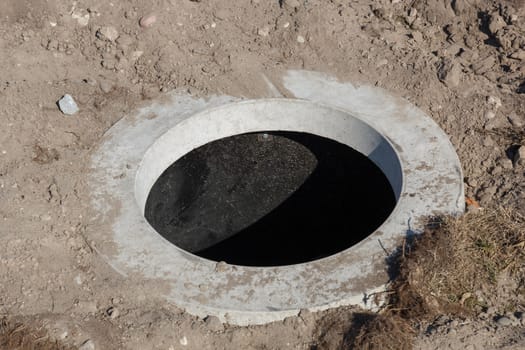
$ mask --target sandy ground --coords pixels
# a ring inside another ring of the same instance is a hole
[[[117,1],[4,0],[0,4],[0,231],[0,313],[45,326],[52,336],[74,346],[101,349],[306,349],[337,348],[350,311],[343,309],[321,314],[308,313],[266,326],[241,328],[220,325],[213,319],[201,320],[148,295],[148,286],[141,281],[125,280],[97,257],[85,240],[84,232],[89,228],[89,194],[86,187],[86,162],[105,131],[125,114],[175,88],[198,95],[223,94],[248,97],[261,95],[266,89],[259,75],[277,76],[286,69],[299,68],[329,73],[344,81],[380,86],[405,98],[427,112],[448,134],[463,164],[467,195],[478,200],[482,206],[497,203],[525,213],[525,169],[516,158],[525,123],[525,10],[524,1],[444,0],[384,0],[376,1],[308,0],[262,1],[191,0]],[[431,330],[423,324],[414,344],[416,349],[519,349],[525,347],[523,325],[500,325],[489,316],[471,319],[439,319]],[[55,102],[66,93],[73,95],[81,111],[69,117],[59,111]],[[145,27],[138,24],[143,16],[155,16],[156,21]]]

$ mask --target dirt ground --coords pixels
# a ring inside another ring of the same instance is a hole
[[[525,168],[518,149],[525,141],[525,5],[523,0],[377,0],[255,0],[247,1],[207,0],[129,0],[112,2],[99,0],[4,0],[0,2],[0,216],[0,315],[49,332],[49,338],[82,349],[311,349],[338,348],[354,313],[348,308],[315,314],[306,312],[278,323],[255,327],[224,326],[212,319],[200,320],[161,300],[150,298],[145,282],[125,279],[100,260],[87,243],[83,234],[89,227],[89,194],[86,187],[86,164],[91,152],[107,129],[127,113],[176,88],[196,95],[223,94],[248,97],[257,96],[266,90],[259,75],[277,76],[286,69],[299,68],[329,73],[343,81],[380,86],[412,102],[431,116],[448,134],[463,164],[467,196],[479,201],[482,206],[501,205],[525,214]],[[495,321],[491,313],[470,318],[439,317],[430,325],[421,324],[413,346],[418,349],[525,349],[524,322],[506,326]],[[60,112],[55,103],[65,94],[71,94],[79,104],[80,112],[70,117]]]

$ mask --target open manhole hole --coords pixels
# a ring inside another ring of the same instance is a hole
[[[203,258],[246,266],[276,266],[303,263],[326,257],[346,249],[364,239],[380,226],[392,211],[397,201],[389,181],[378,166],[360,152],[339,142],[310,133],[266,131],[237,135],[213,141],[186,154],[164,171],[152,188],[146,204],[145,218],[166,239],[180,248]]]
[[[293,98],[262,99],[241,101],[231,96],[212,96],[202,99],[175,93],[122,119],[111,128],[92,155],[90,185],[95,215],[86,235],[97,252],[122,276],[135,278],[147,287],[152,298],[163,297],[192,314],[200,316],[215,315],[223,321],[239,325],[260,324],[283,319],[305,309],[313,311],[348,305],[376,308],[390,278],[387,262],[406,237],[423,230],[423,218],[431,215],[462,212],[464,205],[462,174],[458,158],[448,138],[430,118],[406,101],[389,95],[380,89],[364,86],[358,88],[312,72],[292,71],[285,77],[284,86]]]

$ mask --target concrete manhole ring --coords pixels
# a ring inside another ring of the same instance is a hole
[[[151,105],[123,118],[108,131],[99,146],[92,154],[89,178],[93,207],[96,211],[97,230],[90,230],[88,234],[98,253],[115,269],[124,275],[139,275],[146,279],[163,281],[171,287],[163,295],[171,302],[198,316],[214,315],[226,322],[241,325],[266,323],[297,314],[301,309],[320,310],[338,306],[356,304],[373,308],[369,295],[382,291],[389,279],[386,264],[387,252],[393,253],[406,235],[422,230],[420,218],[437,213],[461,213],[464,209],[462,172],[458,158],[447,136],[428,116],[405,100],[391,96],[383,90],[365,86],[358,88],[317,73],[302,71],[289,71],[281,80],[289,98],[267,98],[244,100],[228,96],[215,96],[203,99],[173,93],[168,100]],[[262,131],[292,131],[318,135],[349,146],[366,156],[379,167],[389,181],[397,201],[394,210],[381,226],[366,238],[348,249],[321,259],[293,265],[265,267],[239,266],[204,259],[180,249],[157,233],[143,217],[149,192],[160,175],[173,163],[196,148],[225,137]]]

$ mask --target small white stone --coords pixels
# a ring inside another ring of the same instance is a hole
[[[77,285],[81,285],[82,284],[82,280],[80,276],[81,275],[77,275],[74,279],[74,281],[75,281]]]
[[[300,6],[301,5],[299,1],[300,0],[283,0],[283,6],[291,8],[296,8]]]
[[[305,38],[303,36],[299,35],[297,37],[297,42],[300,43],[305,43]]]
[[[283,25],[283,28],[287,28],[291,25],[290,24],[289,22],[285,22]]]
[[[258,35],[261,36],[265,37],[269,35],[269,30],[270,30],[268,26],[264,26],[263,28],[258,29]]]
[[[513,323],[511,319],[505,316],[501,316],[496,322],[499,326],[503,326],[503,327],[512,325]]]
[[[188,341],[186,337],[187,336],[183,336],[180,340],[181,341],[179,341],[181,345],[186,346],[188,345]]]
[[[495,113],[492,111],[486,111],[484,115],[484,117],[486,120],[490,120],[496,117]]]
[[[500,98],[496,96],[488,96],[487,99],[488,104],[492,106],[496,109],[497,109],[502,106],[502,103]]]
[[[71,16],[72,16],[73,19],[77,20],[77,23],[81,26],[87,26],[89,22],[90,17],[89,13],[83,14],[79,11],[74,11]]]
[[[79,109],[76,103],[71,95],[67,94],[66,93],[58,102],[59,108],[63,113],[67,115],[71,115],[76,114],[79,110]]]
[[[112,26],[107,26],[99,29],[96,34],[97,38],[98,38],[102,40],[115,41],[119,36],[119,34],[116,28]]]

